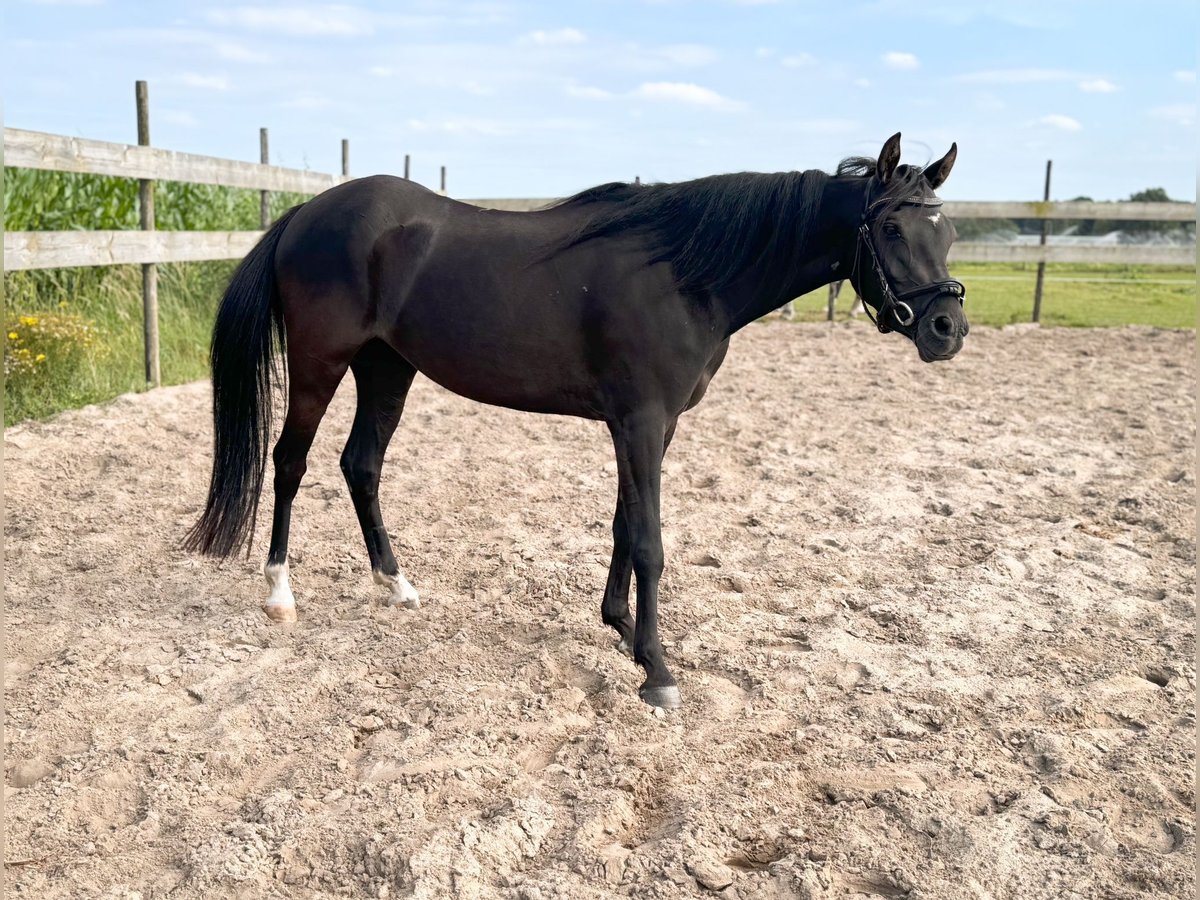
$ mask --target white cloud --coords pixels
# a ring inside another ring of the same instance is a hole
[[[1187,84],[1195,84],[1197,80],[1197,74],[1195,70],[1178,70],[1173,73],[1174,80]]]
[[[744,104],[727,98],[712,90],[692,83],[672,82],[648,82],[642,84],[632,92],[631,96],[641,99],[679,103],[721,111],[735,111],[743,108]]]
[[[1151,117],[1165,121],[1184,127],[1190,127],[1196,123],[1196,105],[1192,103],[1179,103],[1159,106],[1150,109],[1148,113]]]
[[[910,71],[919,68],[920,63],[918,59],[914,54],[906,52],[893,51],[884,54],[881,58],[886,66],[895,70]]]
[[[893,14],[907,21],[915,17],[927,18],[946,25],[961,26],[982,19],[990,19],[1023,28],[1043,30],[1069,27],[1073,21],[1078,2],[1066,2],[1048,3],[1044,0],[1006,0],[1002,3],[990,2],[965,3],[961,0],[949,2],[926,2],[914,4],[909,0],[876,0],[867,7],[871,15]]]
[[[1089,93],[1112,93],[1119,90],[1118,86],[1106,78],[1062,69],[1040,68],[1031,67],[977,71],[956,76],[954,80],[961,83],[989,85],[1017,85],[1050,83],[1074,81],[1081,91]]]
[[[236,62],[267,63],[273,59],[268,54],[253,50],[239,43],[231,41],[216,32],[197,28],[120,28],[97,31],[89,38],[96,43],[140,48],[150,45],[158,46],[198,48],[206,53],[211,53],[224,60]]]
[[[680,66],[701,66],[710,64],[718,58],[718,54],[712,49],[706,46],[693,44],[679,44],[660,47],[655,52],[668,62]]]
[[[774,55],[776,51],[774,49],[765,47],[759,47],[754,51],[754,55],[758,58],[768,58]]]
[[[1006,108],[1008,106],[1001,98],[994,94],[985,92],[977,95],[975,99],[975,108],[982,112],[997,112]]]
[[[200,89],[210,90],[225,91],[230,89],[229,81],[225,76],[215,75],[202,75],[195,73],[185,73],[179,77],[180,82],[187,86]]]
[[[1077,120],[1069,116],[1061,114],[1048,114],[1037,118],[1033,124],[1042,125],[1064,131],[1075,132],[1082,130],[1082,124]]]
[[[264,53],[256,51],[235,42],[217,40],[212,43],[212,48],[218,57],[232,62],[265,63],[270,61],[271,57]]]
[[[811,66],[816,63],[815,57],[806,52],[802,52],[784,57],[780,62],[781,65],[788,68],[799,68]]]
[[[611,92],[601,88],[590,86],[579,85],[573,82],[567,84],[564,88],[564,93],[568,96],[579,99],[598,100],[604,100],[612,98]]]
[[[466,93],[478,96],[492,96],[495,92],[494,88],[472,79],[468,79],[458,84],[457,87]]]
[[[1080,77],[1075,73],[1065,70],[1032,68],[988,70],[963,74],[955,77],[956,81],[964,83],[999,85],[1004,84],[1025,84],[1072,80]]]
[[[536,30],[522,37],[523,42],[530,43],[541,46],[552,46],[577,45],[586,42],[587,38],[583,32],[575,28],[567,27],[554,30]]]
[[[374,29],[370,14],[361,8],[345,5],[325,5],[321,6],[289,6],[269,7],[245,6],[207,11],[206,18],[217,25],[236,26],[251,30],[266,31],[292,36],[358,36],[372,33]]]
[[[407,124],[411,130],[421,132],[438,132],[452,134],[469,134],[489,136],[504,136],[512,133],[512,127],[503,123],[487,119],[467,117],[438,120],[410,119]]]

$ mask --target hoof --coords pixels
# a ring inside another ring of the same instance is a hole
[[[615,649],[619,652],[628,656],[632,657],[632,646],[626,639],[622,638],[615,646]]]
[[[421,605],[419,598],[416,594],[410,596],[406,596],[398,594],[391,594],[382,601],[382,605],[386,608],[400,607],[412,610],[419,609]]]
[[[269,619],[276,624],[288,624],[297,622],[297,612],[294,605],[271,604],[265,604],[262,608]]]
[[[677,709],[682,706],[681,694],[677,686],[673,685],[650,687],[643,685],[639,690],[639,697],[649,705],[666,710]]]
[[[389,590],[388,596],[383,600],[381,605],[386,608],[401,607],[408,609],[417,609],[421,606],[417,591],[407,580],[401,572],[393,575],[376,570],[373,574],[373,580],[378,584],[387,586]]]

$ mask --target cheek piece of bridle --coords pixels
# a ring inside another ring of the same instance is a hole
[[[875,207],[888,201],[884,200],[864,207],[858,233],[852,275],[856,276],[861,287],[862,281],[859,271],[861,250],[865,246],[873,267],[883,298],[876,315],[871,314],[869,304],[863,303],[868,316],[882,334],[893,330],[889,318],[904,329],[916,324],[917,316],[910,301],[926,298],[923,304],[917,304],[924,310],[940,295],[956,296],[961,306],[965,299],[965,285],[954,279],[932,282],[907,291],[897,292],[892,285],[873,241],[871,213]],[[943,204],[939,198],[907,199],[898,204],[927,207],[938,207]]]

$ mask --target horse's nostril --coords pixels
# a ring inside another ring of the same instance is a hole
[[[939,336],[944,337],[950,336],[953,330],[953,323],[950,317],[946,315],[938,315],[933,322],[933,329]]]

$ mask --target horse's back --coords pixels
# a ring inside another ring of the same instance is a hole
[[[615,379],[624,383],[634,370],[647,372],[637,383],[656,385],[682,407],[694,390],[696,378],[713,351],[710,331],[691,328],[698,311],[676,293],[668,265],[648,266],[644,246],[630,238],[603,238],[553,253],[548,251],[579,226],[586,213],[570,207],[523,213],[488,210],[453,201],[403,179],[377,176],[346,183],[315,198],[298,212],[282,237],[276,259],[288,339],[297,357],[347,358],[370,339],[382,339],[418,370],[449,389],[482,402],[528,410],[603,418],[609,403],[604,385]]]

